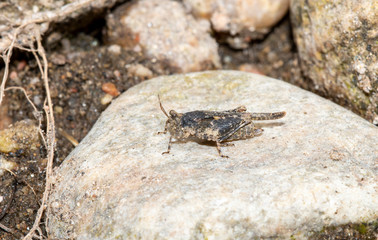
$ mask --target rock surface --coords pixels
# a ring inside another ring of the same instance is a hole
[[[70,20],[77,18],[78,25],[85,26],[86,19],[78,18],[82,16],[95,16],[117,3],[117,0],[59,0],[53,1],[39,0],[33,1],[15,0],[10,2],[2,1],[0,3],[0,53],[6,50],[12,42],[14,34],[18,33],[17,43],[21,45],[29,47],[30,32],[37,29],[34,25],[33,28],[25,27],[20,29],[15,27],[29,23],[33,23],[37,25],[38,30],[42,35],[47,32],[51,33],[47,38],[48,45],[53,43],[49,41],[55,38],[61,39],[61,35],[50,28],[51,26],[56,27],[59,23],[63,25]]]
[[[200,21],[195,20],[190,14],[186,13],[182,4],[176,1],[168,0],[142,0],[125,4],[118,8],[114,13],[109,15],[107,22],[108,28],[107,33],[109,42],[121,45],[125,48],[144,52],[147,56],[161,60],[165,60],[169,66],[177,69],[177,72],[185,72],[205,70],[220,66],[220,61],[218,53],[218,46],[214,39],[210,37],[210,26],[208,22],[204,20]]]
[[[295,39],[298,49],[304,74],[312,80],[317,90],[330,97],[340,104],[348,106],[378,126],[378,46],[377,42],[378,16],[378,1],[362,0],[313,1],[293,0],[290,7]]]
[[[99,119],[91,131],[79,145],[66,159],[57,171],[55,186],[49,202],[48,223],[51,239],[62,239],[246,239],[265,237],[305,237],[315,230],[320,230],[323,226],[372,220],[378,217],[377,168],[377,155],[378,129],[367,121],[335,104],[284,82],[253,74],[230,71],[216,71],[161,77],[146,81],[130,89],[113,102]],[[163,107],[181,112],[204,109],[209,110],[228,110],[244,104],[250,112],[265,112],[286,110],[287,114],[283,119],[256,123],[265,130],[261,136],[245,140],[235,141],[235,146],[221,149],[230,159],[220,158],[214,146],[190,142],[173,144],[170,155],[160,154],[167,149],[168,136],[156,133],[163,130],[166,118],[159,108],[157,94],[161,95]]]
[[[229,34],[227,41],[233,48],[244,48],[248,47],[248,43],[253,39],[260,39],[286,14],[289,8],[289,0],[247,0],[242,1],[238,0],[184,0],[185,5],[196,17],[203,18],[210,20],[215,31]]]

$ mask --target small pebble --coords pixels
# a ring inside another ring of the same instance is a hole
[[[42,104],[42,100],[40,95],[37,95],[33,97],[34,104],[37,105],[37,106]]]
[[[120,79],[121,75],[120,71],[116,70],[113,72],[113,73],[116,78],[119,79]]]
[[[66,39],[68,38],[64,38],[61,40],[62,48],[63,46],[63,51],[68,52],[72,51],[71,50],[71,45],[70,40]]]
[[[377,126],[378,126],[378,116],[376,116],[373,121],[373,124]]]
[[[109,94],[105,94],[100,100],[100,101],[102,105],[106,105],[110,103],[112,101],[113,97],[113,96]]]
[[[140,64],[135,64],[128,67],[128,72],[135,76],[146,79],[152,78],[153,74],[151,70],[144,66]]]
[[[54,32],[50,34],[47,38],[47,45],[51,45],[59,41],[60,39],[61,41],[62,35],[62,34],[58,32]]]
[[[6,161],[8,160],[4,157],[0,155],[0,176],[2,176],[6,170],[5,169],[12,171],[13,170],[18,166],[17,163],[16,163],[12,161]]]
[[[34,13],[38,13],[39,9],[40,8],[36,5],[33,5],[32,9]]]
[[[17,65],[17,70],[20,71],[24,69],[27,64],[28,63],[24,60],[21,60]]]
[[[114,84],[110,82],[109,82],[102,84],[102,90],[106,93],[112,96],[113,97],[115,97],[119,95],[120,93]]]
[[[52,63],[54,63],[56,65],[64,65],[66,62],[66,57],[64,55],[60,54],[53,54],[50,59]]]
[[[38,84],[36,83],[40,82],[40,79],[37,77],[35,77],[30,80],[30,84],[33,85]]]
[[[16,71],[12,71],[9,75],[9,77],[11,80],[15,80],[18,79],[18,75]]]
[[[54,109],[55,113],[60,114],[63,112],[63,108],[59,106],[54,106]]]
[[[119,55],[121,52],[121,46],[116,44],[114,44],[108,47],[108,51],[116,55]]]
[[[261,72],[255,65],[249,64],[243,64],[238,67],[240,71],[248,72],[258,74],[263,75],[265,74]]]

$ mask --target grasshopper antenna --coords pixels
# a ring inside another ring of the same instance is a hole
[[[170,118],[168,114],[166,112],[163,106],[162,105],[159,94],[158,95],[158,96],[160,107],[164,114],[169,118]]]

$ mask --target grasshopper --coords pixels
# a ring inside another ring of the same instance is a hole
[[[234,146],[234,144],[226,143],[229,141],[245,139],[261,135],[264,129],[256,128],[251,120],[272,120],[281,118],[285,116],[287,112],[261,113],[248,113],[245,106],[240,106],[234,109],[223,111],[204,111],[200,110],[183,113],[179,113],[174,110],[170,110],[168,115],[161,103],[159,95],[158,97],[161,110],[168,118],[163,132],[158,132],[158,134],[165,134],[169,131],[170,135],[167,152],[166,151],[161,154],[168,154],[170,151],[173,138],[180,141],[191,139],[196,140],[204,140],[206,141],[215,142],[219,155],[222,157],[228,158],[228,156],[222,154],[221,147],[228,146]]]

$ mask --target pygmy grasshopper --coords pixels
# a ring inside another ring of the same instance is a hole
[[[252,120],[272,120],[281,118],[285,116],[286,112],[262,113],[252,113],[246,112],[246,106],[240,106],[232,110],[220,111],[195,111],[184,113],[179,113],[173,110],[170,110],[168,115],[161,103],[159,95],[158,97],[161,109],[168,119],[166,122],[164,131],[159,133],[170,133],[170,135],[168,146],[168,150],[161,154],[168,154],[170,151],[173,138],[180,141],[189,139],[211,141],[215,142],[220,156],[228,158],[228,156],[223,155],[221,152],[221,146],[233,146],[233,144],[223,142],[228,141],[250,138],[261,135],[263,130],[254,126]]]

